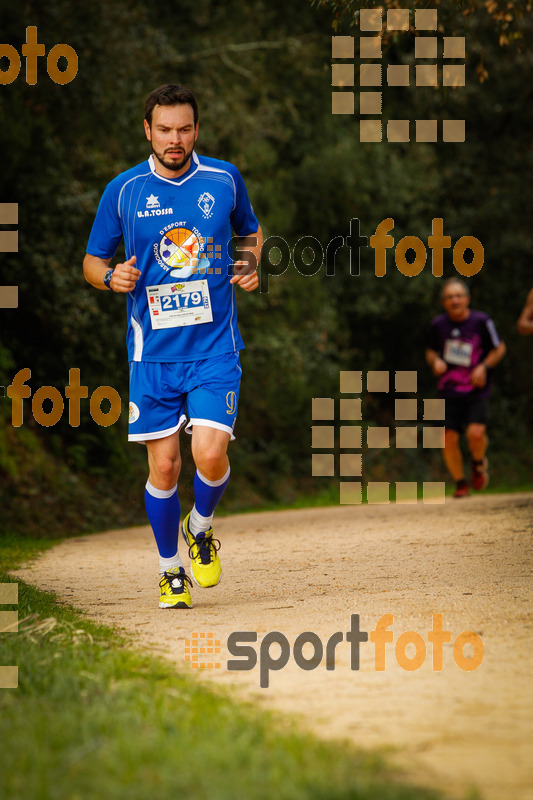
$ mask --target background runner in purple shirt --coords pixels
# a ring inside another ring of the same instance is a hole
[[[427,342],[426,359],[438,379],[439,396],[446,399],[446,410],[444,460],[456,484],[455,497],[468,496],[469,487],[465,477],[463,460],[460,447],[460,436],[464,429],[472,459],[471,484],[476,491],[485,488],[488,483],[488,462],[485,456],[487,445],[488,402],[491,386],[491,370],[504,356],[506,348],[499,338],[493,322],[487,314],[469,309],[470,295],[467,285],[459,279],[453,278],[445,282],[441,295],[441,300],[446,313],[437,316],[432,321]]]

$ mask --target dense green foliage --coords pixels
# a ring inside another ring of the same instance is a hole
[[[96,291],[85,284],[80,268],[97,202],[107,180],[148,155],[141,120],[145,95],[162,82],[179,82],[192,87],[200,101],[199,152],[233,161],[240,168],[266,235],[283,236],[292,247],[301,236],[314,235],[325,247],[335,236],[348,236],[350,218],[359,217],[363,235],[371,236],[381,218],[393,217],[395,241],[408,233],[427,239],[433,217],[442,217],[453,242],[466,233],[479,237],[485,247],[485,267],[471,282],[474,306],[490,312],[510,351],[497,373],[492,452],[514,454],[500,471],[500,479],[523,482],[532,465],[528,403],[532,388],[530,340],[520,340],[513,327],[530,284],[531,228],[531,53],[522,45],[533,28],[530,13],[519,15],[514,3],[510,22],[498,17],[498,4],[440,2],[447,30],[467,36],[467,87],[459,90],[408,89],[385,95],[386,116],[418,118],[466,117],[467,142],[456,144],[359,144],[357,118],[331,115],[331,32],[357,34],[352,2],[297,3],[183,1],[99,0],[81,5],[71,0],[29,1],[2,11],[2,38],[21,51],[26,25],[35,25],[47,51],[58,42],[69,43],[79,55],[79,75],[63,87],[50,81],[42,58],[36,86],[26,85],[23,68],[16,82],[0,87],[2,169],[0,201],[19,203],[19,254],[2,254],[2,283],[20,286],[20,308],[0,311],[0,384],[8,385],[17,369],[30,367],[32,391],[44,384],[64,388],[71,368],[78,367],[90,393],[101,384],[116,387],[124,401],[121,421],[108,429],[95,425],[83,400],[81,427],[71,428],[66,413],[54,428],[42,428],[32,418],[27,400],[24,427],[16,429],[10,424],[10,400],[0,403],[0,488],[4,525],[13,530],[45,528],[47,532],[90,529],[144,520],[141,499],[145,454],[143,448],[125,444],[127,392],[124,298]],[[232,445],[233,479],[225,501],[231,507],[288,499],[323,486],[310,477],[310,398],[338,394],[338,369],[419,369],[421,396],[432,396],[435,382],[422,361],[427,322],[438,309],[439,282],[426,270],[414,280],[396,271],[390,251],[388,275],[375,278],[370,250],[362,249],[361,276],[350,275],[345,247],[337,259],[335,276],[302,277],[292,265],[282,276],[270,278],[268,293],[238,294],[240,324],[246,346],[237,444]],[[439,459],[391,453],[396,476],[445,475]],[[413,58],[413,38],[400,34],[387,38],[383,63],[409,63]],[[392,423],[392,403],[371,398],[370,414],[382,424]],[[449,253],[444,276],[455,274]]]

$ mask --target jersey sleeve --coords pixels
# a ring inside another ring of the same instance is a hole
[[[237,236],[245,236],[256,232],[259,228],[259,224],[249,199],[248,193],[243,179],[236,167],[232,166],[231,172],[235,185],[235,205],[230,216],[231,225]]]
[[[100,201],[87,246],[87,253],[104,259],[110,258],[114,256],[123,234],[120,216],[119,217],[118,202],[119,188],[113,180],[105,189]]]
[[[500,339],[493,321],[490,317],[486,316],[485,323],[483,329],[483,343],[485,350],[485,354],[489,352],[489,351],[498,347],[500,343]]]

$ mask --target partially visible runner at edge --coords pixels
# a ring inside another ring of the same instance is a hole
[[[524,306],[517,322],[517,330],[522,335],[529,335],[533,333],[533,288],[529,292]]]

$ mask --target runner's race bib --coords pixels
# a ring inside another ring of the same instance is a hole
[[[213,321],[212,309],[207,280],[199,280],[181,283],[167,284],[147,287],[146,289],[152,327],[154,330],[200,324]]]
[[[472,357],[473,345],[470,343],[455,339],[447,339],[445,342],[443,356],[444,360],[449,364],[451,364],[466,367],[470,367],[472,363]]]

